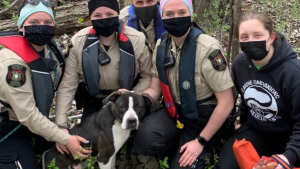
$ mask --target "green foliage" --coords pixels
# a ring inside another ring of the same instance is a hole
[[[127,151],[126,153],[126,145],[125,145],[121,148],[120,153],[122,155],[126,155]]]
[[[31,142],[30,143],[33,149],[35,147],[36,139],[35,138],[31,138]]]
[[[95,163],[97,163],[96,157],[93,157],[91,156],[85,159],[87,160],[85,160],[86,166],[83,168],[86,169],[98,169],[98,167],[95,168],[94,165],[95,167]],[[55,164],[55,158],[54,158],[47,167],[47,169],[59,169]],[[75,160],[79,159],[81,161],[83,160],[79,154],[76,154],[74,158]],[[91,149],[91,147],[85,147],[85,149]],[[78,151],[80,152],[84,149],[82,148]]]
[[[36,158],[37,162],[40,163],[42,159],[42,155],[38,154],[37,153]]]
[[[2,0],[1,3],[3,5],[7,7],[11,6],[10,5],[10,3],[8,1],[4,0]]]
[[[95,166],[96,161],[97,163],[96,157],[93,157],[91,156],[87,158],[86,161],[87,166],[83,168],[86,169],[95,169],[94,164]]]
[[[165,157],[163,161],[161,160],[159,160],[160,169],[164,169],[169,168],[168,159],[168,157]]]
[[[300,13],[300,9],[299,11],[300,5],[299,0],[288,0],[290,1],[284,0],[270,1],[262,0],[261,0],[257,2],[259,2],[259,6],[255,5],[251,6],[250,10],[267,12],[270,17],[275,21],[275,30],[279,32],[282,32],[289,41],[293,36],[295,32],[295,27],[299,27]]]
[[[67,117],[67,124],[74,123],[78,122],[77,121],[77,119],[75,118],[72,119],[72,118]]]
[[[54,158],[47,167],[49,169],[59,169],[55,164],[55,158]]]
[[[213,157],[214,158],[213,161],[214,159],[213,164],[211,164],[209,159],[206,158],[205,161],[206,164],[205,169],[214,169],[216,165],[218,162],[218,155],[216,154],[214,154]]]
[[[12,19],[15,21],[19,20],[18,19],[18,14],[13,13]]]
[[[50,111],[50,115],[55,115],[55,111],[56,113],[55,109],[51,109]]]
[[[5,47],[2,45],[0,45],[0,50],[3,48]]]
[[[197,17],[198,15],[195,13],[193,13],[192,20],[193,22]]]
[[[82,18],[78,18],[78,21],[77,21],[79,24],[83,24],[84,19]]]
[[[78,160],[82,161],[83,160],[81,156],[78,154],[76,154],[74,158],[74,160],[80,159]],[[77,151],[82,152],[83,150],[83,148],[82,147]]]
[[[200,23],[200,27],[201,27],[205,30],[207,34],[211,35],[221,31],[221,33],[227,33],[230,27],[228,23],[229,14],[230,8],[230,4],[228,3],[224,5],[225,4],[221,4],[221,1],[217,0],[212,0],[212,4],[211,2],[209,6],[202,11],[199,11],[196,13],[201,14],[199,15],[203,17],[199,17],[195,18],[195,21],[199,23]],[[205,23],[206,24],[201,24],[201,23]]]

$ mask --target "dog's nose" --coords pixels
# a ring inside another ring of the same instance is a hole
[[[128,125],[135,125],[137,121],[136,118],[129,118],[127,121]]]

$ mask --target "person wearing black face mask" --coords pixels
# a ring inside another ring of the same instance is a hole
[[[163,95],[164,103],[163,107],[155,112],[151,113],[143,122],[143,126],[140,127],[136,134],[134,143],[136,152],[142,155],[152,155],[157,156],[166,153],[172,160],[170,166],[173,169],[191,168],[204,169],[206,166],[206,159],[212,160],[213,149],[220,141],[220,129],[233,107],[233,99],[232,88],[233,84],[222,49],[217,40],[207,35],[196,25],[191,23],[191,17],[193,13],[192,0],[160,0],[160,12],[162,16],[164,28],[167,30],[158,41],[154,51],[153,64],[151,71],[152,78],[150,87],[144,91],[157,100]]]
[[[78,139],[82,142],[86,142],[84,138],[72,136],[62,130],[49,119],[50,106],[54,97],[54,92],[58,87],[64,72],[64,59],[55,42],[51,40],[53,38],[55,29],[55,22],[52,8],[55,3],[51,0],[42,0],[28,1],[24,0],[21,4],[19,16],[17,24],[20,31],[10,31],[0,32],[0,44],[3,48],[0,51],[0,102],[3,106],[0,111],[0,168],[12,168],[35,169],[39,169],[36,159],[36,155],[41,155],[47,150],[53,146],[55,142],[66,147],[70,153],[74,155],[80,151],[85,154],[79,154],[82,158],[86,158],[91,151],[89,150],[82,150]],[[34,140],[34,146],[32,146],[32,140]]]
[[[266,13],[250,11],[241,16],[240,20],[235,30],[235,37],[239,40],[242,52],[237,56],[233,62],[232,68],[234,83],[237,90],[241,97],[241,102],[239,106],[239,114],[241,114],[241,124],[236,127],[237,129],[235,133],[227,142],[223,147],[219,156],[218,169],[228,169],[226,168],[236,169],[240,168],[235,156],[232,148],[235,140],[245,139],[251,142],[260,157],[265,156],[275,159],[278,163],[275,169],[292,168],[292,165],[299,168],[300,160],[300,118],[299,114],[300,110],[300,106],[299,102],[300,98],[300,62],[297,58],[297,54],[294,52],[292,47],[281,33],[277,32],[273,29],[274,23]]]
[[[89,12],[93,26],[85,28],[81,30],[73,36],[72,41],[73,47],[70,52],[69,56],[66,60],[66,72],[57,93],[56,110],[56,123],[60,125],[66,125],[67,121],[67,113],[71,105],[74,96],[75,94],[76,105],[78,109],[84,108],[81,120],[84,121],[88,115],[98,111],[102,106],[102,100],[113,91],[120,89],[134,90],[140,92],[149,87],[151,76],[149,72],[152,66],[151,59],[151,55],[148,48],[145,44],[145,38],[144,34],[127,26],[118,19],[119,11],[119,6],[117,0],[90,0],[88,4]],[[82,82],[79,83],[80,78]]]
[[[131,0],[132,4],[131,5],[124,8],[120,11],[120,16],[118,17],[128,25],[128,26],[133,28],[144,33],[147,39],[147,43],[152,46],[151,47],[153,50],[155,47],[156,41],[160,38],[162,33],[166,31],[163,27],[162,19],[161,19],[159,11],[159,1],[157,0]]]

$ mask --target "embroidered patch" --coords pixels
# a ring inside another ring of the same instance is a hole
[[[219,50],[214,50],[209,56],[210,61],[211,61],[214,68],[215,69],[219,71],[221,71],[225,70],[227,65],[226,60],[221,51]]]
[[[13,65],[8,66],[8,71],[7,75],[6,80],[9,85],[13,87],[19,87],[24,85],[26,80],[26,68],[22,65],[17,64],[13,64]]]

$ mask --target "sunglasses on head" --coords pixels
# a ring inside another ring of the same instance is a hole
[[[23,4],[24,6],[29,3],[29,4],[33,5],[37,5],[41,2],[47,7],[53,8],[54,6],[54,0],[23,0],[24,3]]]

